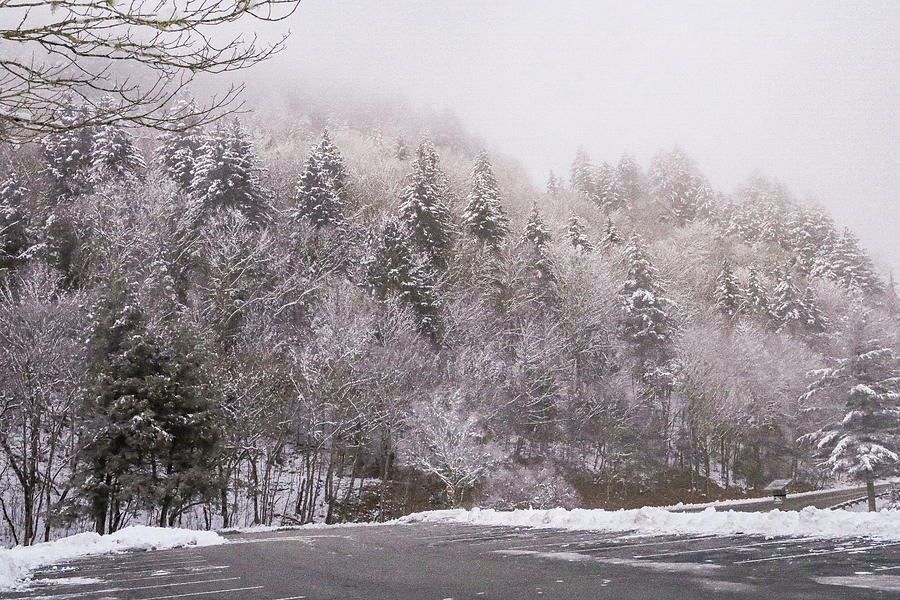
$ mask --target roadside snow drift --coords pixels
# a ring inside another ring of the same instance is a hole
[[[487,509],[429,511],[402,517],[399,522],[450,522],[483,525],[524,526],[530,527],[627,532],[643,534],[700,534],[721,535],[750,534],[770,537],[785,536],[837,538],[844,537],[868,537],[881,540],[900,540],[900,511],[888,510],[871,513],[856,513],[840,510],[806,508],[798,512],[792,511],[749,512],[717,511],[711,508],[695,513],[678,513],[655,507],[646,507],[639,509],[610,511],[595,509],[563,509],[499,511]]]
[[[215,532],[140,526],[131,526],[110,534],[101,536],[95,533],[82,533],[54,541],[26,547],[21,546],[5,550],[0,550],[0,590],[12,587],[20,580],[27,578],[30,572],[40,567],[50,564],[89,555],[134,550],[155,550],[194,545],[203,546],[222,544],[227,541]]]

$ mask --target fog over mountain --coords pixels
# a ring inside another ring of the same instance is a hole
[[[613,160],[628,150],[644,165],[658,150],[678,145],[692,156],[717,189],[730,193],[756,169],[787,184],[798,198],[818,198],[842,225],[853,227],[884,270],[900,271],[900,239],[895,233],[900,214],[900,56],[897,29],[900,5],[894,3],[854,2],[654,3],[506,1],[411,2],[392,0],[376,2],[305,0],[288,23],[279,23],[263,34],[292,30],[284,53],[248,75],[302,73],[332,83],[350,83],[368,92],[407,97],[412,103],[454,111],[471,131],[483,138],[491,149],[519,157],[540,190],[550,169],[566,174],[577,146],[583,146],[597,160]]]

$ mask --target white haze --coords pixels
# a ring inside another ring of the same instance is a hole
[[[595,160],[614,160],[626,150],[646,164],[656,151],[678,144],[693,157],[718,189],[733,191],[754,169],[781,180],[801,199],[815,198],[828,207],[839,223],[853,227],[884,268],[900,272],[900,55],[900,2],[655,2],[493,1],[305,0],[287,25],[292,33],[285,52],[269,67],[354,85],[373,93],[404,96],[415,103],[453,111],[493,149],[522,159],[537,186],[542,187],[549,169],[565,175],[577,146],[584,146]]]

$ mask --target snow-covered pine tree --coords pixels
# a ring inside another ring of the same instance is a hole
[[[612,167],[608,163],[604,162],[597,168],[595,184],[598,205],[607,211],[616,210],[622,206],[622,193],[617,175],[617,170]]]
[[[554,266],[549,250],[549,246],[551,239],[550,229],[544,222],[536,203],[533,203],[532,209],[523,231],[522,242],[526,247],[529,272],[529,285],[531,298],[549,301],[556,295]]]
[[[71,98],[61,104],[64,106],[58,117],[62,131],[45,136],[41,141],[50,187],[50,198],[55,201],[87,192],[91,189],[89,178],[93,130],[89,127],[75,127],[89,118],[86,106],[75,105]],[[70,130],[65,127],[74,127]]]
[[[601,242],[603,246],[608,249],[619,245],[623,242],[622,238],[610,217],[608,217],[605,225],[603,238]]]
[[[870,337],[869,314],[864,313],[859,316],[849,353],[834,366],[815,372],[815,378],[802,400],[829,391],[845,401],[846,413],[842,419],[803,437],[801,441],[812,444],[824,467],[828,468],[836,475],[847,475],[867,482],[869,493],[869,509],[875,511],[874,478],[898,474],[900,468],[900,363],[892,347]]]
[[[547,195],[552,199],[557,199],[563,190],[563,181],[555,175],[552,169],[549,174],[546,186]]]
[[[803,314],[803,327],[808,331],[812,333],[822,333],[826,331],[828,327],[828,321],[824,314],[820,309],[812,287],[807,286],[802,302]]]
[[[408,232],[411,240],[415,247],[422,251],[432,265],[438,268],[444,267],[453,241],[453,225],[451,213],[446,203],[447,185],[446,175],[438,167],[438,154],[430,141],[424,139],[417,148],[416,157],[412,165],[413,171],[405,188],[402,193],[399,209],[400,217]]]
[[[621,158],[616,168],[616,176],[621,192],[622,204],[626,207],[630,207],[643,198],[645,185],[644,181],[644,177],[640,167],[634,157],[629,154],[625,154]]]
[[[738,281],[728,260],[723,261],[722,267],[717,277],[717,287],[715,292],[717,309],[727,317],[732,319],[737,316],[743,303],[743,294]]]
[[[649,174],[652,198],[669,210],[677,224],[684,225],[701,215],[711,195],[708,184],[697,172],[693,162],[678,148],[671,152],[659,154],[652,163]]]
[[[486,152],[481,151],[476,158],[471,175],[472,186],[463,215],[463,222],[475,238],[486,247],[494,251],[499,248],[508,230],[508,220],[502,208],[499,186],[493,173],[492,167]]]
[[[169,118],[173,125],[172,130],[164,131],[159,137],[160,144],[156,150],[157,160],[164,172],[183,190],[188,190],[193,182],[195,165],[203,139],[202,131],[197,125],[198,117],[190,117],[198,110],[192,102],[185,100],[180,100],[169,112]]]
[[[576,214],[572,213],[568,220],[567,229],[567,234],[572,245],[579,253],[587,253],[593,251],[594,247],[592,243],[587,237],[585,233],[585,228]]]
[[[236,120],[228,124],[219,124],[215,130],[205,135],[198,157],[190,190],[198,212],[202,214],[224,209],[236,210],[244,214],[251,222],[259,224],[269,221],[271,209],[268,200],[269,192],[263,186],[260,180],[261,168],[257,165],[252,146]]]
[[[594,201],[597,195],[595,173],[590,157],[583,148],[579,148],[577,151],[571,167],[570,177],[573,190]]]
[[[876,294],[883,291],[884,287],[876,273],[872,262],[866,253],[861,249],[857,238],[849,229],[845,229],[841,235],[836,239],[830,252],[822,261],[821,265],[815,274],[824,275],[836,281],[848,290],[865,294]]]
[[[672,331],[669,312],[675,304],[663,295],[656,270],[651,261],[643,241],[638,235],[634,233],[624,250],[627,266],[626,280],[622,289],[624,315],[623,320],[623,331],[626,339],[632,348],[642,377],[657,366],[665,363],[670,357],[670,350]]]
[[[28,247],[28,225],[24,207],[25,195],[27,191],[15,175],[12,174],[0,181],[0,274],[19,265],[23,259],[23,255]]]
[[[299,180],[295,197],[296,208],[295,212],[296,218],[307,218],[314,226],[318,227],[342,222],[344,205],[341,192],[343,188],[345,175],[344,171],[343,160],[336,148],[331,143],[326,130],[319,144],[310,152]]]
[[[771,314],[771,308],[768,293],[765,288],[762,277],[756,267],[750,266],[745,293],[745,299],[744,312],[760,317],[773,318]]]
[[[409,149],[403,137],[398,136],[394,143],[394,155],[397,160],[402,161],[406,161],[409,157]]]
[[[323,131],[322,138],[317,148],[318,153],[321,158],[321,166],[327,177],[331,186],[342,202],[346,202],[346,192],[345,187],[347,176],[345,162],[337,147],[332,142],[327,129]]]
[[[140,152],[136,147],[132,135],[123,127],[116,124],[97,125],[92,132],[90,166],[90,181],[95,184],[111,180],[134,179],[140,179],[146,167],[145,162]],[[104,99],[101,103],[101,110],[105,112],[110,110],[112,100]]]
[[[785,248],[796,256],[798,268],[806,275],[812,274],[819,268],[823,257],[829,254],[837,235],[832,220],[822,208],[802,205],[794,208],[791,212],[785,227],[786,233],[783,241]]]
[[[434,287],[434,277],[428,265],[421,262],[409,246],[403,227],[396,218],[384,220],[380,236],[371,242],[372,248],[370,255],[364,261],[367,282],[374,296],[380,300],[395,298],[403,306],[410,308],[415,315],[419,331],[433,339],[438,338],[440,331],[439,304]]]
[[[775,283],[771,305],[771,313],[775,321],[778,331],[786,330],[795,331],[804,326],[805,318],[805,310],[800,293],[794,282],[789,268],[785,266],[776,270]]]

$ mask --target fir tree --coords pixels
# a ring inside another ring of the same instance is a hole
[[[595,200],[597,193],[594,169],[589,156],[582,148],[579,148],[572,165],[570,173],[572,188],[575,191],[582,194],[591,200]]]
[[[796,331],[797,327],[802,327],[805,321],[805,310],[800,293],[795,284],[788,268],[779,268],[776,273],[776,280],[771,307],[771,313],[776,323],[778,330],[790,329]]]
[[[27,190],[20,184],[18,179],[15,175],[11,175],[0,181],[0,270],[6,270],[14,268],[20,264],[28,247],[28,225],[26,216],[24,212],[24,201]]]
[[[181,100],[169,113],[169,117],[174,124],[173,129],[163,132],[159,137],[160,145],[156,151],[157,159],[163,171],[183,190],[188,190],[193,182],[195,166],[203,140],[202,133],[197,125],[198,117],[190,116],[198,111],[196,107],[192,102]]]
[[[882,292],[884,287],[877,275],[871,260],[860,247],[857,239],[849,229],[845,229],[843,233],[837,238],[831,250],[822,263],[816,274],[824,275],[836,281],[848,290],[866,294],[873,294]]]
[[[682,225],[692,221],[703,213],[711,195],[709,188],[705,181],[697,172],[691,160],[677,149],[669,153],[663,153],[655,158],[650,170],[650,178],[652,195],[655,201],[667,207],[673,216],[676,223]]]
[[[418,147],[416,158],[413,162],[413,172],[406,187],[402,193],[399,209],[401,219],[408,231],[413,244],[424,253],[433,266],[442,267],[446,265],[447,254],[451,248],[453,237],[453,226],[451,213],[445,202],[447,187],[446,175],[438,168],[438,156],[432,144],[424,140]]]
[[[764,286],[759,272],[755,267],[750,266],[746,290],[746,299],[745,310],[747,313],[759,316],[771,317],[771,309],[767,291]]]
[[[536,203],[534,203],[523,232],[522,243],[526,246],[528,255],[527,262],[530,274],[529,285],[531,297],[549,303],[556,297],[554,266],[549,247],[551,240],[550,229],[544,222]]]
[[[111,180],[132,179],[140,179],[146,166],[143,158],[135,146],[131,134],[124,128],[118,125],[108,124],[95,127],[93,131],[91,151],[90,178],[94,184]]]
[[[343,218],[343,204],[342,193],[345,176],[342,157],[331,143],[326,130],[321,141],[309,154],[299,181],[295,197],[297,218],[306,218],[317,227],[341,222]]]
[[[263,223],[269,219],[268,191],[262,185],[259,178],[261,170],[258,166],[251,146],[238,122],[219,126],[214,131],[206,135],[200,149],[191,186],[191,192],[198,211],[204,213],[225,209],[238,210],[254,223]]]
[[[87,107],[77,106],[70,100],[65,102],[58,118],[62,130],[58,133],[51,134],[41,140],[50,186],[50,195],[52,200],[57,201],[64,198],[69,198],[90,191],[91,187],[89,178],[93,132],[91,127],[74,127],[89,118]]]
[[[463,222],[475,238],[486,247],[495,251],[499,248],[508,230],[508,220],[502,208],[499,188],[486,152],[481,151],[476,158],[471,175],[472,186],[463,215]]]
[[[807,287],[802,301],[803,313],[803,327],[808,331],[814,333],[822,333],[826,331],[828,326],[828,320],[820,309],[812,287]]]
[[[868,314],[862,314],[856,326],[853,344],[847,356],[839,360],[835,366],[818,371],[803,400],[827,391],[833,391],[844,400],[846,413],[842,419],[800,439],[813,445],[824,466],[837,475],[847,475],[868,482],[870,510],[875,510],[875,502],[873,482],[875,478],[897,474],[900,467],[900,365],[893,348],[869,337]]]
[[[644,178],[640,168],[634,157],[629,154],[625,154],[621,158],[616,168],[616,178],[620,187],[621,195],[621,199],[624,206],[631,206],[643,198],[644,194]]]
[[[613,223],[611,218],[608,217],[604,229],[604,235],[602,240],[602,244],[605,248],[609,248],[620,245],[623,241],[617,229]]]
[[[388,219],[383,224],[381,234],[377,240],[370,242],[373,247],[371,254],[364,262],[367,282],[374,296],[380,300],[394,298],[403,306],[410,308],[415,314],[419,331],[433,339],[437,338],[440,331],[439,306],[434,287],[433,276],[428,266],[417,260],[415,254],[409,246],[403,228],[396,219]]]
[[[736,318],[742,305],[742,292],[729,262],[725,260],[717,277],[716,300],[716,306],[719,311],[729,318]]]
[[[622,291],[624,308],[623,331],[626,339],[632,347],[642,376],[663,364],[670,358],[671,333],[671,324],[668,312],[674,304],[665,297],[659,284],[657,272],[648,255],[643,241],[635,233],[624,250],[627,266],[627,276]]]
[[[553,171],[550,171],[546,186],[547,195],[552,199],[557,199],[563,191],[563,181],[555,175]]]
[[[573,213],[568,220],[567,232],[572,246],[578,251],[582,253],[587,253],[593,251],[594,247],[585,234],[585,229],[577,215]]]
[[[604,162],[596,171],[596,201],[600,207],[608,211],[616,210],[622,206],[622,195],[616,169]]]
[[[398,136],[395,141],[394,146],[394,154],[396,159],[400,161],[406,161],[409,157],[409,149],[406,142],[403,138]]]
[[[90,505],[89,510],[97,533],[118,530],[128,515],[150,508],[160,508],[160,525],[171,525],[174,516],[198,497],[211,491],[212,460],[219,436],[210,402],[200,389],[195,366],[190,360],[177,360],[147,329],[145,316],[130,292],[111,293],[95,309],[89,349],[94,367],[81,420],[82,449],[80,455],[85,470],[81,476],[81,487]]]

